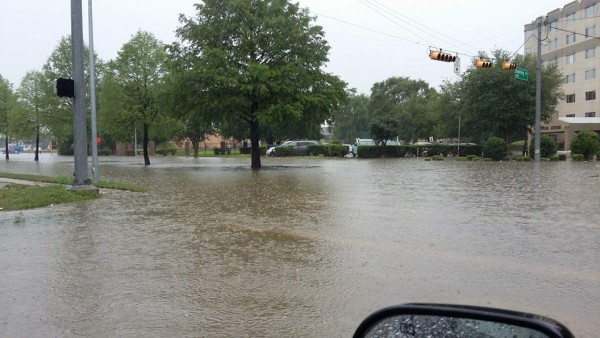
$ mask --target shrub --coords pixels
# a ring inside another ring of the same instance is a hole
[[[557,155],[553,155],[550,157],[550,161],[559,161],[559,156]]]
[[[467,161],[467,157],[457,157],[456,160],[459,161]]]
[[[566,154],[559,154],[558,156],[558,160],[561,161],[566,161],[567,157]]]
[[[483,157],[483,161],[492,161],[492,159],[488,157],[484,158]]]
[[[220,155],[221,153],[221,149],[218,147],[214,147],[213,149],[214,155]]]
[[[584,155],[582,154],[572,154],[571,157],[573,161],[584,161]]]
[[[506,143],[503,139],[496,137],[490,137],[486,142],[483,149],[483,156],[488,157],[495,161],[502,160],[506,156],[507,150]]]
[[[572,154],[582,154],[585,160],[589,160],[592,156],[597,154],[600,150],[600,141],[597,133],[593,131],[585,130],[577,133],[573,140],[571,144],[571,150]]]
[[[466,155],[466,160],[471,161],[473,161],[477,159],[478,157],[475,155],[468,155],[467,157]]]
[[[540,137],[540,158],[550,158],[551,156],[556,154],[557,150],[557,145],[555,141],[548,135],[542,134]],[[535,154],[535,142],[531,142],[529,148],[529,155],[533,158]]]
[[[444,159],[444,157],[439,155],[436,155],[432,157],[432,160],[435,161],[443,161]]]

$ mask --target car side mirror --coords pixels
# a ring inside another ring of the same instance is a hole
[[[413,337],[418,338],[441,337],[466,338],[574,338],[573,334],[564,326],[551,318],[525,313],[491,308],[442,304],[405,304],[378,310],[365,319],[356,330],[353,338],[392,338]]]

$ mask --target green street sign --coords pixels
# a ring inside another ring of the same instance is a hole
[[[515,78],[519,80],[526,81],[528,81],[528,72],[526,69],[516,68],[515,71]]]

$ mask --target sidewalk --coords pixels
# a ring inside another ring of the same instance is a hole
[[[6,185],[11,184],[31,185],[34,186],[46,186],[51,185],[54,183],[41,182],[37,182],[25,180],[6,178],[4,178],[0,177],[0,189],[5,187]]]

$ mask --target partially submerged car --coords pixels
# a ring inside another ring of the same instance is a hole
[[[308,155],[310,150],[308,146],[319,144],[315,141],[309,141],[303,140],[301,141],[287,141],[278,146],[272,147],[268,149],[266,155],[269,156],[277,156],[300,155]]]
[[[356,138],[356,139],[351,149],[352,156],[354,157],[358,156],[358,147],[361,146],[375,146],[376,144],[373,139],[366,139]]]

